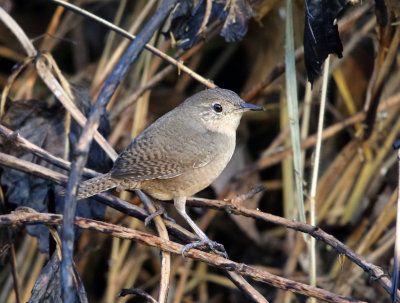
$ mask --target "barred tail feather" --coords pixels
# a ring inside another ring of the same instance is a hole
[[[79,185],[77,199],[82,199],[90,197],[94,195],[113,188],[117,187],[120,183],[120,181],[112,178],[110,173],[108,173],[98,177],[90,179],[86,181]]]

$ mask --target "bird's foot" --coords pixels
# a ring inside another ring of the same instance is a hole
[[[228,255],[223,245],[217,242],[211,240],[207,238],[197,242],[190,243],[184,246],[181,253],[183,258],[185,258],[184,254],[188,251],[193,248],[203,247],[207,246],[211,251],[225,258],[228,258]]]
[[[173,218],[169,217],[167,213],[165,208],[163,206],[159,206],[160,208],[155,212],[146,217],[144,221],[145,226],[147,227],[150,223],[156,216],[161,215],[165,218],[164,219],[168,220],[174,223],[175,223],[175,220]]]

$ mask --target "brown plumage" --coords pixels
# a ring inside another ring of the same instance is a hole
[[[79,199],[85,198],[115,187],[120,190],[127,189],[140,189],[157,199],[164,200],[173,199],[178,212],[185,218],[199,236],[213,248],[213,244],[188,216],[185,211],[186,197],[193,195],[213,182],[227,165],[235,149],[236,130],[243,112],[250,110],[259,110],[263,108],[245,103],[234,92],[224,89],[216,88],[202,91],[185,100],[181,105],[159,118],[130,143],[127,147],[118,157],[109,173],[82,183],[79,187],[78,194]]]

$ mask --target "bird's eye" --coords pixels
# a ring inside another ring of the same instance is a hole
[[[214,111],[218,113],[222,112],[223,109],[221,105],[217,103],[213,105],[213,107]]]

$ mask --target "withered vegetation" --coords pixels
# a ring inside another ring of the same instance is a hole
[[[99,22],[50,1],[20,1],[0,0],[0,85],[2,93],[0,114],[0,302],[59,302],[67,297],[83,302],[306,302],[310,297],[329,302],[390,302],[398,193],[398,156],[392,145],[400,136],[400,27],[400,8],[396,1],[353,1],[336,19],[343,49],[342,58],[330,54],[327,90],[315,69],[312,74],[314,86],[308,85],[303,46],[304,23],[311,22],[303,1],[293,1],[294,53],[301,136],[301,153],[293,155],[289,124],[294,123],[288,114],[285,74],[286,2],[262,0],[210,1],[179,1],[181,5],[168,7],[170,1],[125,1],[77,0],[72,3],[130,33],[115,33]],[[245,115],[238,130],[236,151],[228,167],[212,185],[188,201],[188,211],[210,238],[225,246],[229,260],[208,251],[193,249],[181,256],[182,246],[197,239],[169,203],[153,203],[130,192],[109,192],[75,203],[72,193],[81,178],[86,179],[108,171],[117,153],[153,121],[182,102],[187,96],[214,85],[238,92],[245,101],[264,106],[266,111]],[[323,125],[321,156],[315,160],[321,93],[327,94]],[[295,176],[302,175],[306,224],[299,220]],[[74,250],[69,252],[62,232],[63,221],[75,235]],[[147,216],[162,208],[177,222],[158,216],[148,225],[143,224]],[[146,27],[149,39],[137,42],[138,54],[129,53],[133,33],[144,40]],[[125,52],[130,54],[121,66],[128,69],[115,75],[115,67]],[[299,157],[303,164],[302,173],[293,169],[293,157]],[[165,5],[166,19],[156,20],[160,5]],[[311,179],[317,163],[319,168],[317,181]],[[61,266],[71,280],[71,286],[61,274]],[[309,280],[316,265],[315,287]],[[68,185],[66,198],[59,193]],[[312,238],[316,239],[315,249],[310,244]],[[65,296],[61,290],[74,290]],[[314,196],[312,182],[317,182]],[[308,31],[308,44],[313,33]],[[315,264],[310,257],[315,252]]]

